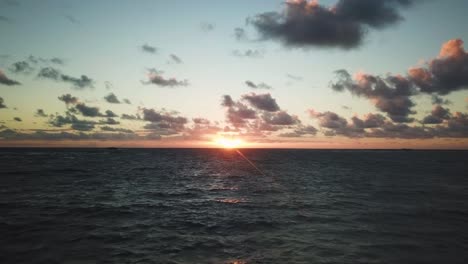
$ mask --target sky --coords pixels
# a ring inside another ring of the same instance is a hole
[[[465,13],[468,8],[468,2],[461,0],[446,1],[424,0],[343,0],[317,1],[295,0],[190,1],[108,0],[95,1],[33,0],[0,0],[0,146],[45,147],[215,147],[220,138],[243,141],[241,147],[287,148],[468,148],[468,55],[462,42],[468,40]]]

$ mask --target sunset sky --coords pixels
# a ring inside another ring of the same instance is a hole
[[[244,147],[352,148],[468,148],[468,56],[463,42],[468,40],[466,13],[468,2],[463,0],[444,1],[388,0],[275,1],[270,0],[220,1],[126,1],[0,0],[0,146],[123,147],[213,147],[220,137],[241,139]]]

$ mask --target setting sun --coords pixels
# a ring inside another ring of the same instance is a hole
[[[243,141],[239,139],[229,138],[220,137],[215,140],[215,143],[220,146],[220,147],[229,149],[236,148],[242,146],[243,142]]]

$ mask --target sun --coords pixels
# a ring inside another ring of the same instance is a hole
[[[239,139],[231,138],[220,137],[215,140],[215,142],[216,144],[223,148],[230,149],[238,148],[238,147],[242,146],[243,142],[243,141]]]

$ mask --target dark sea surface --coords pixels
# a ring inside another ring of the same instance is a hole
[[[0,149],[0,263],[263,263],[468,263],[468,151],[358,151],[304,150],[241,150],[264,174],[257,171],[234,150],[197,149]]]

